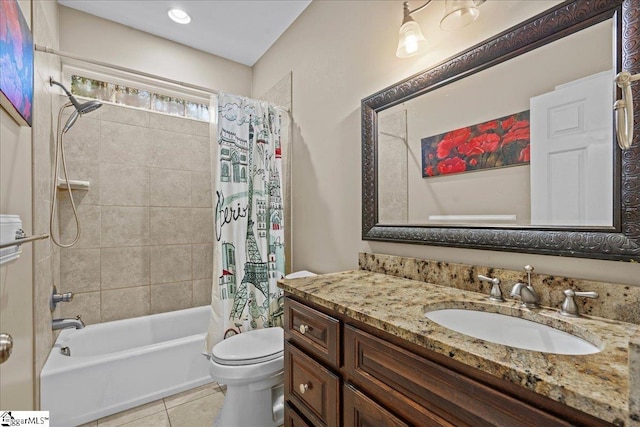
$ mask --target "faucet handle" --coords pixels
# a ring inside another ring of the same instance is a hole
[[[74,294],[71,292],[63,293],[59,293],[58,294],[57,289],[55,285],[53,287],[52,294],[50,302],[50,308],[52,312],[54,311],[58,303],[63,302],[68,302],[73,300]]]
[[[502,293],[499,285],[501,281],[497,278],[492,278],[479,274],[478,277],[481,281],[489,282],[493,284],[490,293],[489,300],[496,302],[504,302],[505,300],[502,295]]]
[[[598,298],[598,293],[594,292],[578,292],[571,289],[568,289],[562,292],[565,294],[565,298],[563,302],[561,307],[560,314],[571,317],[579,317],[580,315],[577,304],[576,303],[574,297]]]

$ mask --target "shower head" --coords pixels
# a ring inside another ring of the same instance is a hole
[[[52,77],[50,77],[50,86],[56,85],[62,88],[65,93],[74,107],[75,109],[70,116],[65,125],[61,133],[66,133],[73,125],[75,123],[79,116],[93,111],[97,109],[102,106],[102,103],[96,100],[91,100],[81,104],[76,99],[61,83],[54,81]]]

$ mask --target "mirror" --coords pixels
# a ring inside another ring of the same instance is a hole
[[[640,260],[640,163],[637,146],[622,154],[615,143],[612,106],[616,95],[613,79],[618,71],[630,68],[638,62],[639,29],[623,16],[640,7],[640,0],[608,1],[595,5],[587,0],[567,1],[436,66],[362,100],[363,210],[363,239],[404,242],[609,259]]]

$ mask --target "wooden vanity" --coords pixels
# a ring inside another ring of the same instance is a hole
[[[369,426],[373,427],[400,426],[568,426],[572,425],[595,426],[629,425],[621,418],[608,421],[562,403],[562,396],[553,399],[514,383],[514,379],[498,377],[468,364],[455,360],[455,354],[443,354],[397,336],[392,327],[380,327],[350,314],[343,302],[335,305],[318,303],[319,297],[312,290],[323,284],[321,279],[309,279],[298,283],[308,283],[304,292],[301,287],[282,286],[285,290],[285,426],[322,426],[333,427]],[[362,295],[364,305],[375,303],[373,296]],[[403,316],[392,317],[388,320],[402,326]],[[541,381],[534,371],[526,381]]]

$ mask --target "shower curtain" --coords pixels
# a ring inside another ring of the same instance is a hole
[[[282,198],[281,119],[277,108],[267,103],[238,96],[220,93],[218,100],[217,144],[213,144],[212,157],[215,182],[213,195],[214,209],[214,236],[212,310],[206,346],[207,353],[220,340],[247,330],[282,325],[282,293],[277,287],[277,280],[284,276],[285,267],[283,202]]]

